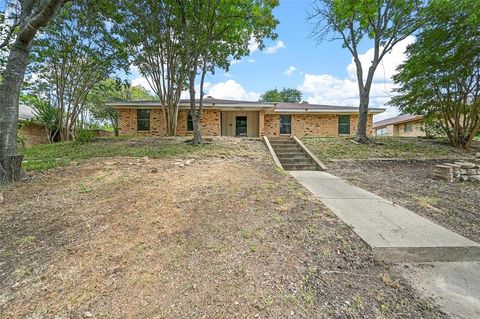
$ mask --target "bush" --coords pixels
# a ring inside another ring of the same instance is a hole
[[[86,130],[82,129],[77,131],[75,137],[75,141],[82,143],[86,143],[91,142],[95,139],[95,132],[91,130]]]

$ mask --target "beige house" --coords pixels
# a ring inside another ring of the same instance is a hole
[[[399,116],[387,119],[374,123],[373,126],[376,136],[390,136],[411,137],[426,136],[424,128],[424,116],[414,115],[409,114],[399,115]]]
[[[358,118],[358,108],[342,106],[318,105],[303,103],[270,103],[216,99],[209,97],[204,100],[204,112],[201,124],[203,136],[226,136],[253,137],[286,135],[307,136],[350,136],[356,133]],[[166,134],[165,122],[160,102],[121,102],[109,104],[118,110],[119,118],[119,135],[127,135],[162,136]],[[179,104],[177,135],[186,136],[193,134],[193,127],[189,111],[189,100],[181,100]],[[372,121],[374,114],[382,113],[385,109],[371,108],[368,115],[368,131],[370,135],[374,134]]]

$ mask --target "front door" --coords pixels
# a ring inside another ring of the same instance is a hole
[[[236,136],[247,136],[247,116],[237,116],[236,119],[235,123],[236,127]]]
[[[291,134],[291,115],[280,115],[280,134]]]

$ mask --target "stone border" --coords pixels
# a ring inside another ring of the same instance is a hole
[[[323,171],[327,170],[327,168],[311,151],[295,136],[293,136],[293,138],[296,142],[308,155]]]
[[[268,136],[263,136],[264,141],[275,163],[278,168],[283,169],[283,167],[279,160],[270,143],[267,137]]]

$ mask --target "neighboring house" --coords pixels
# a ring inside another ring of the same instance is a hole
[[[424,129],[424,116],[414,115],[409,114],[399,115],[399,116],[387,119],[374,123],[373,127],[377,136],[394,136],[409,137],[426,136]]]
[[[358,108],[342,106],[318,105],[303,103],[270,103],[216,99],[209,97],[204,100],[204,111],[201,123],[201,129],[204,136],[243,136],[252,137],[285,135],[308,136],[350,136],[356,133],[358,118]],[[144,135],[149,136],[166,134],[165,122],[160,102],[130,102],[108,103],[119,111],[119,135]],[[179,104],[179,111],[177,129],[177,135],[184,136],[192,134],[193,127],[189,111],[189,100],[181,100]],[[372,136],[374,132],[372,124],[373,115],[384,112],[384,109],[376,108],[370,108],[368,116],[368,133]]]
[[[29,146],[39,144],[48,144],[49,142],[45,125],[34,120],[35,117],[32,108],[23,104],[19,104],[19,128],[17,134],[21,138],[22,142],[25,146]]]

